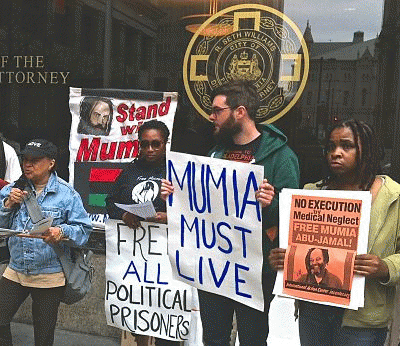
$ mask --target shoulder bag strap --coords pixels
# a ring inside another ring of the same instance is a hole
[[[44,217],[39,205],[38,205],[36,197],[34,192],[31,187],[28,184],[25,188],[25,189],[28,193],[27,197],[24,200],[25,203],[30,217],[33,223],[36,223],[43,219],[44,219]]]

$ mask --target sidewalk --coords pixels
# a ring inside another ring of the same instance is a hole
[[[120,340],[113,338],[97,336],[88,334],[84,334],[76,332],[67,331],[60,329],[56,329],[55,333],[55,337],[54,346],[83,346],[81,345],[90,346],[120,346]],[[11,327],[13,339],[13,346],[34,346],[33,331],[33,327],[32,325],[17,323],[11,323]]]

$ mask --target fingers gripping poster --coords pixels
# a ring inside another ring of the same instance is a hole
[[[169,253],[175,278],[194,286],[199,289],[215,293],[229,298],[262,311],[264,307],[261,280],[263,259],[262,252],[262,240],[261,207],[255,198],[255,193],[263,178],[263,167],[259,166],[205,157],[169,152],[167,156],[167,178],[174,185],[174,192],[167,201],[169,237]]]
[[[142,222],[141,227],[134,230],[117,220],[106,220],[106,281],[105,308],[107,323],[118,328],[139,334],[153,336],[164,339],[181,341],[189,338],[192,302],[192,288],[182,282],[173,280],[171,267],[167,253],[167,225]]]
[[[355,255],[359,253],[367,253],[371,196],[369,192],[360,192],[295,190],[285,189],[280,196],[280,220],[281,244],[287,244],[284,268],[282,294],[302,299],[314,301],[324,304],[340,306],[356,309],[362,304],[364,278],[353,275]],[[283,204],[291,208],[282,208]]]

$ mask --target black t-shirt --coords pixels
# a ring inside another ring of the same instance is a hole
[[[248,163],[254,160],[254,156],[260,145],[261,141],[261,135],[260,135],[249,143],[243,145],[233,144],[225,153],[222,158],[228,160],[240,162]]]
[[[115,206],[114,203],[129,204],[138,204],[148,201],[152,201],[157,212],[166,212],[166,204],[160,197],[161,179],[165,178],[166,169],[164,161],[159,165],[150,164],[143,160],[137,159],[130,164],[121,174],[114,186],[112,195],[108,196],[106,200],[106,208],[111,219],[122,219],[122,215],[125,211]]]

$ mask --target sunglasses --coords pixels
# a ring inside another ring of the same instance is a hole
[[[141,148],[146,149],[150,147],[150,146],[154,149],[158,149],[162,146],[163,142],[158,140],[154,140],[150,142],[151,141],[144,140],[142,141],[140,141],[140,146]]]

